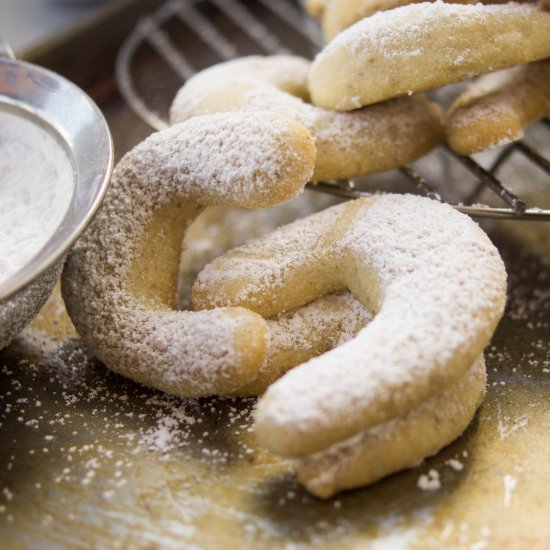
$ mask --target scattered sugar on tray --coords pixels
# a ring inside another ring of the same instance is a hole
[[[421,474],[417,481],[417,487],[424,491],[438,491],[441,487],[441,483],[439,473],[436,469],[430,469],[427,474]]]
[[[133,453],[137,453],[144,449],[154,452],[167,453],[173,450],[181,445],[188,435],[182,428],[183,424],[192,425],[197,421],[194,418],[188,415],[185,405],[175,406],[167,413],[158,411],[156,424],[157,425],[144,431],[138,441]]]
[[[500,439],[503,440],[509,437],[518,430],[526,428],[529,423],[529,417],[527,413],[513,418],[508,415],[502,415],[500,407],[500,403],[497,403],[498,419],[498,423],[497,427]]]
[[[450,459],[444,463],[447,464],[453,469],[456,471],[462,471],[464,468],[464,464],[460,461],[456,459]]]
[[[511,475],[507,474],[503,476],[504,489],[503,506],[506,508],[510,506],[512,501],[513,494],[517,486],[518,479]]]
[[[101,431],[106,433],[113,428],[124,432],[127,428],[122,418],[126,418],[127,408],[133,406],[126,393],[110,393],[102,377],[93,377],[94,364],[87,359],[81,349],[77,347],[70,352],[62,349],[64,345],[59,345],[59,349],[48,360],[55,376],[48,378],[55,386],[65,388],[60,392],[54,389],[51,393],[55,400],[62,399],[69,412],[55,414],[48,416],[48,405],[42,406],[39,410],[45,409],[44,414],[30,420],[26,425],[35,430],[48,425],[52,427],[70,425],[74,422],[81,422],[82,415],[78,411],[80,403],[99,403],[94,413],[99,416],[107,408],[118,407],[111,418],[106,417]],[[147,416],[153,415],[155,421],[151,427],[133,428],[135,432],[119,434],[118,441],[123,441],[131,453],[150,452],[165,454],[180,447],[184,444],[190,433],[184,428],[200,421],[189,414],[189,405],[183,400],[160,394],[152,396],[142,395],[140,400],[149,410]],[[83,464],[85,470],[82,483],[89,484],[104,461],[110,461],[114,451],[96,442],[59,449],[64,453],[66,464],[71,464],[74,454],[90,456]],[[74,478],[72,469],[65,466],[55,478],[55,482],[68,481]],[[119,487],[123,481],[123,472],[119,470],[112,481]],[[44,436],[46,442],[55,446],[55,432]],[[35,378],[39,373],[40,368],[31,369],[27,374]],[[24,405],[19,398],[15,402],[21,412]],[[130,467],[132,461],[126,460],[119,466]],[[5,407],[4,415],[12,413],[12,407]],[[17,380],[12,380],[12,386],[17,387]],[[29,453],[33,455],[37,449],[30,449]],[[48,452],[49,448],[39,450]],[[74,430],[73,435],[80,434]],[[86,421],[82,426],[86,429]],[[3,372],[9,371],[4,367]]]

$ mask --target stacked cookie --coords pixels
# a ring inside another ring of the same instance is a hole
[[[310,9],[321,16],[325,37],[332,40],[313,62],[309,85],[313,102],[327,108],[349,110],[398,96],[435,88],[478,75],[500,70],[504,72],[479,77],[453,104],[447,114],[446,134],[449,146],[459,154],[468,155],[521,139],[525,126],[550,112],[550,62],[543,59],[550,57],[550,12],[542,5],[526,3],[472,4],[466,0],[455,3],[419,3],[403,0],[327,0],[323,9],[310,3]]]

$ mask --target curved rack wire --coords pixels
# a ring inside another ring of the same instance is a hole
[[[147,46],[152,54],[177,77],[180,85],[205,66],[195,61],[196,50],[185,52],[181,40],[175,40],[168,27],[176,23],[185,27],[187,33],[194,33],[200,42],[200,47],[208,51],[211,58],[210,64],[235,58],[244,53],[276,54],[289,53],[311,56],[322,44],[318,26],[303,14],[299,5],[291,0],[257,0],[250,2],[235,0],[169,0],[154,12],[142,19],[127,38],[119,51],[116,64],[116,79],[121,94],[132,110],[153,129],[160,130],[168,125],[167,118],[161,115],[138,89],[131,67],[141,48]],[[550,161],[523,141],[518,141],[503,149],[489,167],[485,168],[470,157],[461,157],[443,145],[444,152],[454,162],[463,166],[474,178],[473,187],[460,202],[448,202],[461,212],[478,217],[521,220],[550,221],[550,209],[528,207],[523,199],[509,189],[497,178],[496,173],[516,154],[520,154],[550,177]],[[308,185],[312,189],[346,198],[354,198],[371,195],[374,191],[362,189],[355,181],[331,181]],[[421,193],[435,200],[443,200],[437,185],[429,181],[409,165],[399,169],[400,174]],[[487,188],[503,202],[502,208],[478,203],[477,200]],[[550,120],[544,119],[541,124],[550,132]]]

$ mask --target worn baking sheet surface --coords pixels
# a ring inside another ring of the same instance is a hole
[[[549,269],[540,259],[509,240],[499,243],[511,277],[507,312],[487,353],[489,380],[487,397],[471,426],[459,440],[414,469],[393,476],[370,487],[342,494],[324,503],[310,496],[295,482],[289,465],[257,447],[251,427],[250,413],[254,400],[188,400],[169,397],[125,380],[89,359],[73,334],[57,291],[41,314],[14,344],[0,353],[0,504],[1,539],[4,547],[129,548],[187,548],[282,547],[359,548],[370,542],[390,548],[408,547],[429,548],[549,548],[547,489],[550,483],[548,434],[550,428]],[[433,490],[421,490],[417,483],[422,475],[440,479]]]
[[[550,227],[517,231],[517,225],[497,223],[491,233],[505,258],[509,274],[509,301],[506,314],[487,353],[488,393],[479,413],[462,438],[416,468],[393,476],[368,488],[345,493],[325,502],[313,498],[295,482],[290,466],[256,446],[249,416],[254,400],[186,400],[166,396],[123,379],[88,358],[70,326],[58,290],[31,326],[7,349],[0,351],[0,548],[344,548],[550,548],[547,489],[550,484],[550,450],[547,441],[550,425],[550,262],[541,258],[540,251],[548,248]],[[150,133],[112,93],[112,79],[97,81],[93,88],[112,129],[118,156]],[[417,486],[420,478],[427,475],[433,490],[422,490]]]

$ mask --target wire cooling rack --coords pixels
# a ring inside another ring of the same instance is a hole
[[[323,45],[317,24],[302,13],[299,3],[289,0],[169,0],[154,12],[141,20],[124,42],[117,59],[116,76],[119,89],[125,100],[136,114],[153,129],[159,130],[168,126],[167,115],[169,105],[176,92],[186,79],[207,66],[244,55],[292,53],[310,58]],[[496,174],[520,156],[537,168],[550,186],[550,161],[524,141],[518,141],[501,150],[488,166],[483,166],[471,157],[461,157],[445,146],[440,147],[439,155],[445,157],[443,161],[461,165],[469,177],[470,184],[457,201],[445,196],[449,185],[425,176],[416,167],[406,166],[399,169],[400,177],[419,192],[435,200],[445,200],[457,209],[472,216],[508,219],[550,221],[550,209],[527,206],[526,201],[506,187]],[[361,181],[330,181],[313,184],[309,188],[347,198],[356,198],[378,192],[362,184]],[[478,203],[478,199],[487,195],[487,189],[503,206],[490,206]],[[550,142],[550,119],[544,119],[540,124],[548,134]]]

